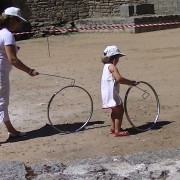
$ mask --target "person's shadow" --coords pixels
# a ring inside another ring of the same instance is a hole
[[[76,129],[84,124],[80,123],[76,123],[72,124],[66,124],[54,125],[54,129],[51,124],[47,124],[44,126],[38,129],[27,132],[27,136],[15,138],[9,138],[5,141],[0,143],[2,144],[16,142],[20,141],[24,141],[41,137],[51,136],[56,134],[65,135],[69,133],[74,133],[78,131],[74,131],[72,130]],[[88,124],[79,131],[89,130],[97,128],[100,128],[110,126],[108,125],[104,125],[104,121],[91,121],[93,122],[88,122]],[[163,120],[165,121],[158,121],[155,125],[152,130],[158,130],[162,128],[164,126],[169,124],[173,122],[174,121],[167,121]],[[130,135],[134,135],[145,132],[143,131],[139,131],[132,127],[133,128],[130,128],[124,129],[128,131]],[[144,124],[146,125],[139,126],[138,128],[142,129],[146,129],[148,125],[149,124]],[[56,129],[60,129],[64,131],[64,133],[62,133]],[[101,126],[98,126],[99,125]],[[87,127],[89,128],[86,128]]]
[[[29,131],[28,131],[26,136],[22,137],[20,137],[12,138],[12,137],[7,139],[6,141],[0,143],[3,144],[13,142],[23,141],[36,138],[50,136],[57,134],[64,135],[66,134],[78,132],[73,130],[80,128],[79,127],[83,126],[83,123],[76,122],[78,123],[70,124],[61,124],[55,125],[47,124],[40,128],[35,130]],[[91,126],[92,126],[91,129],[96,128],[99,128],[97,125],[104,124],[104,121],[91,121],[93,122],[88,122],[87,125],[80,130],[78,131],[82,131],[86,130],[86,127]],[[62,131],[63,132],[58,131],[58,129]],[[95,127],[93,126],[95,125],[97,126]],[[101,127],[103,127],[102,125]]]

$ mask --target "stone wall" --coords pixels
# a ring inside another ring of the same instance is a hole
[[[66,19],[75,19],[73,20],[88,18],[101,17],[105,17],[120,16],[121,12],[120,7],[123,4],[142,4],[147,3],[154,4],[155,12],[155,14],[161,15],[165,15],[180,14],[180,1],[178,0],[25,0],[13,0],[12,3],[13,4],[19,7],[23,10],[23,15],[32,22],[32,21],[43,22],[54,21],[58,21],[65,18]]]
[[[175,15],[179,14],[180,16],[180,0],[149,0],[146,2],[154,4],[155,9],[155,13],[159,15],[173,15],[177,14]]]
[[[20,0],[13,0],[13,4],[19,7],[23,10],[23,15],[31,21],[43,22],[52,21],[58,21],[65,18],[66,20],[67,18],[74,19],[80,19],[96,17],[105,17],[116,16],[120,16],[120,6],[123,4],[130,3],[134,3],[138,4],[145,3],[148,1],[146,0],[28,0],[24,1]]]
[[[154,4],[155,14],[160,15],[169,15],[180,14],[180,0],[1,0],[0,7],[5,7],[14,5],[21,8],[23,12],[23,16],[31,21],[43,22],[58,21],[64,19],[73,19],[75,20],[80,19],[100,17],[109,17],[120,16],[121,14],[120,6],[123,4],[145,4],[147,3]]]
[[[65,23],[71,21],[76,21],[101,18],[125,18],[123,16],[124,12],[126,15],[127,11],[126,7],[121,8],[123,4],[128,6],[131,5],[137,9],[134,10],[135,14],[130,15],[134,17],[138,15],[148,16],[159,15],[168,17],[173,17],[168,15],[180,15],[180,0],[12,0],[11,5],[21,8],[23,16],[31,22],[32,30],[47,30],[51,29],[55,27],[59,27],[64,26]],[[154,20],[154,22],[159,22],[159,20]],[[136,8],[140,7],[140,11]],[[179,16],[175,19],[179,20]],[[165,18],[162,22],[166,22]],[[147,5],[153,5],[151,6],[145,6]],[[123,25],[126,23],[120,23]],[[141,7],[138,5],[142,5]],[[150,7],[150,9],[146,9]],[[6,1],[9,2],[10,0]]]

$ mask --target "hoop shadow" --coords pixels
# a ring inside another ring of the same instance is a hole
[[[23,137],[13,138],[9,138],[5,141],[0,143],[2,144],[9,143],[13,142],[24,141],[37,138],[51,136],[57,134],[64,135],[67,133],[62,133],[58,132],[55,128],[56,128],[59,129],[68,128],[70,128],[65,130],[68,131],[66,130],[70,131],[71,129],[72,133],[79,132],[77,131],[73,131],[73,128],[76,128],[82,126],[84,123],[77,122],[77,123],[66,125],[68,124],[62,124],[54,125],[55,129],[50,124],[46,124],[46,125],[38,129],[30,131],[27,132],[27,136]],[[91,126],[97,124],[104,124],[104,121],[94,121],[90,122],[80,131],[84,131],[85,130],[87,126]],[[96,128],[95,126],[94,128]]]
[[[174,121],[160,121],[156,122],[156,123],[152,128],[151,130],[158,130],[162,128],[162,127],[167,125],[173,122]],[[145,132],[147,131],[139,131],[132,127],[133,128],[129,128],[125,129],[131,134],[129,135],[134,135]],[[148,128],[152,122],[149,122],[149,123],[139,126],[136,128],[143,129],[148,129]]]

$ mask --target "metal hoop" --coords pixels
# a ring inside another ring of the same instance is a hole
[[[90,120],[92,116],[93,110],[93,101],[91,95],[83,88],[79,86],[73,85],[68,85],[70,86],[66,86],[61,89],[55,93],[53,95],[50,99],[48,105],[47,109],[47,113],[48,119],[53,128],[60,132],[61,133],[70,133],[79,131],[83,129],[87,124]],[[56,127],[52,122],[50,115],[50,107],[53,100],[56,96],[57,95],[64,90],[68,88],[78,88],[82,90],[87,95],[87,99],[88,97],[90,101],[90,110],[88,114],[88,117],[82,125],[76,129],[75,129],[71,131],[64,131]]]
[[[145,93],[141,96],[145,99],[149,96],[149,93],[148,93],[142,89],[137,86],[130,86],[127,91],[125,95],[124,104],[125,116],[126,114],[127,119],[132,126],[133,127],[137,130],[140,131],[146,131],[152,129],[155,125],[158,120],[160,113],[160,104],[158,96],[154,88],[148,83],[143,81],[140,81],[136,83],[139,84],[144,84],[148,86],[152,91],[155,96],[156,100],[156,115],[154,121],[150,126],[145,129],[141,129],[141,128],[135,126],[130,117],[128,113],[127,106],[127,101],[128,95],[132,88],[135,87],[143,91]],[[145,96],[143,95],[148,94]]]

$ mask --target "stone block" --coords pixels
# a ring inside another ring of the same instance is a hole
[[[140,5],[135,5],[135,7],[136,15],[140,15],[151,14],[155,14],[154,8],[154,4],[138,4]]]
[[[134,5],[128,4],[124,4],[120,6],[120,13],[121,17],[128,17],[133,16],[135,12],[134,9]]]

